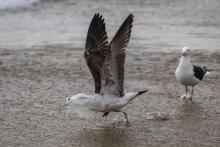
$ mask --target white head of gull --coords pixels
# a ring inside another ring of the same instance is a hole
[[[198,84],[208,72],[212,70],[207,70],[207,68],[205,67],[196,66],[191,64],[190,58],[191,50],[189,47],[183,47],[182,50],[181,54],[181,58],[178,66],[175,72],[176,79],[183,85],[185,86],[186,90],[186,94],[180,97],[184,99],[192,100],[193,90],[194,86]],[[191,95],[187,95],[188,93],[188,86],[191,86],[192,88]]]
[[[86,62],[93,77],[95,85],[95,95],[78,94],[68,98],[68,103],[74,104],[88,109],[97,112],[104,112],[103,117],[108,116],[109,112],[121,112],[124,114],[127,125],[128,121],[127,114],[121,109],[125,106],[135,98],[141,94],[147,92],[147,90],[135,92],[125,92],[123,87],[124,83],[124,66],[126,54],[126,50],[130,37],[131,30],[133,21],[133,15],[131,14],[127,17],[109,44],[108,41],[104,20],[100,14],[95,14],[91,22],[88,30],[86,42],[84,55]]]

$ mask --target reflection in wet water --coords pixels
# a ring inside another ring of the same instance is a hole
[[[204,119],[206,116],[207,115],[206,112],[204,112],[202,107],[197,103],[193,101],[189,103],[184,103],[180,109],[179,114],[180,119],[182,118],[184,120],[189,120],[187,119],[194,120],[195,120],[199,122],[201,120],[199,119]]]
[[[147,114],[144,118],[139,118],[139,122],[134,122],[128,127],[122,124],[118,124],[112,123],[103,125],[99,127],[95,126],[86,127],[82,129],[76,134],[75,133],[67,137],[65,140],[66,145],[80,146],[108,147],[116,146],[123,147],[139,145],[162,145],[167,144],[172,146],[172,141],[170,141],[170,137],[177,135],[177,134],[183,137],[188,139],[188,143],[193,144],[192,142],[189,142],[189,138],[194,136],[193,132],[198,131],[201,126],[206,125],[204,124],[207,114],[199,104],[200,103],[193,102],[191,103],[184,103],[178,107],[175,113],[175,118],[168,118],[171,120],[158,119],[152,118],[154,119],[149,119]],[[179,138],[174,137],[173,140],[177,142],[175,144],[181,143],[181,137]],[[196,137],[203,136],[204,129],[200,130],[202,133]],[[185,136],[187,134],[190,136]]]
[[[98,129],[85,129],[80,132],[79,136],[78,136],[81,141],[81,143],[80,144],[84,146],[88,146],[92,144],[94,146],[112,147],[113,146],[127,146],[128,140],[130,140],[128,135],[127,130],[126,128],[118,128],[114,126],[105,126],[105,127]]]

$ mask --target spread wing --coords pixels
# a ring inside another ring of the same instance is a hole
[[[101,74],[101,70],[103,63],[104,60],[106,56],[106,54],[109,49],[109,48],[105,26],[104,20],[100,14],[95,14],[91,22],[88,30],[86,42],[85,46],[85,50],[84,55],[86,62],[93,77],[95,85],[95,93],[100,94],[101,90],[101,79],[102,81]]]
[[[126,56],[126,52],[125,51],[127,47],[130,37],[133,20],[133,14],[130,14],[125,20],[115,35],[110,43],[111,51],[111,61],[109,66],[110,74],[112,74],[108,77],[107,81],[108,80],[107,84],[105,88],[105,93],[112,94],[119,96],[123,96],[124,95],[124,91],[123,87],[124,83],[124,65]]]

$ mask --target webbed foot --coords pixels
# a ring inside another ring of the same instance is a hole
[[[186,100],[187,95],[186,97],[186,95],[182,95],[180,98],[183,100]]]
[[[190,101],[192,101],[192,96],[187,96],[186,99]]]
[[[107,117],[109,113],[110,112],[105,112],[103,115],[103,117]]]

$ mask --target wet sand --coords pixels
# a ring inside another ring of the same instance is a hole
[[[195,94],[193,99],[193,103],[185,103],[179,98],[184,92],[184,88],[176,80],[174,76],[174,72],[179,60],[176,52],[160,52],[146,51],[134,52],[129,49],[127,54],[125,78],[125,86],[127,90],[132,90],[149,89],[148,93],[137,98],[124,109],[128,114],[131,126],[127,127],[123,124],[123,117],[121,114],[111,113],[107,118],[103,118],[101,113],[94,114],[86,117],[79,116],[72,107],[69,111],[59,111],[59,106],[65,102],[66,97],[82,92],[93,94],[93,81],[88,69],[83,58],[83,49],[72,49],[61,46],[57,47],[49,46],[48,47],[35,49],[4,50],[0,50],[0,146],[49,146],[53,147],[58,146],[62,147],[73,146],[105,147],[122,146],[204,146],[217,147],[220,143],[220,96],[219,92],[220,86],[220,52],[214,52],[196,51],[192,57],[192,62],[199,65],[204,65],[214,70],[211,75],[207,76],[195,89]],[[166,119],[151,119],[148,115],[153,113],[160,113],[166,117]]]

